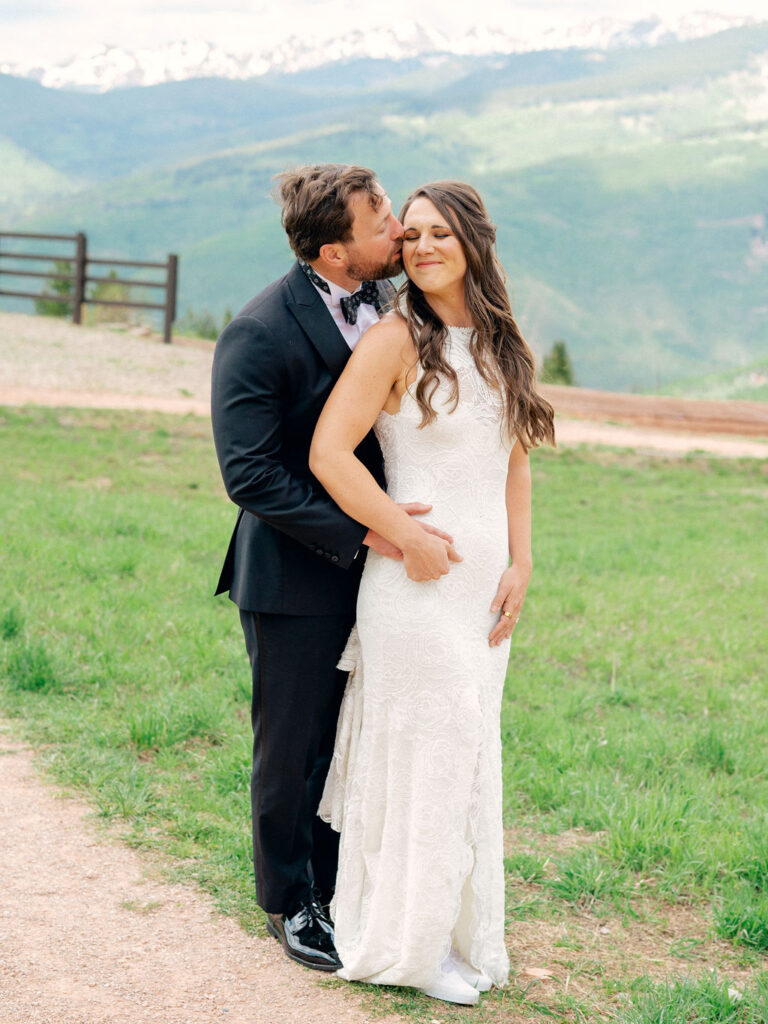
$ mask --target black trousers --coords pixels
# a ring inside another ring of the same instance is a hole
[[[240,615],[252,671],[253,684],[251,714],[254,740],[251,791],[254,865],[257,901],[269,913],[290,913],[313,884],[326,896],[334,891],[338,860],[338,835],[316,813],[332,756],[338,715],[348,674],[335,669],[354,621],[354,614],[319,616],[289,616],[240,610]]]

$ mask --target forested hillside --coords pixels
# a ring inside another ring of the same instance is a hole
[[[374,166],[397,204],[415,184],[441,177],[460,177],[478,185],[499,227],[499,245],[521,325],[539,354],[557,339],[566,340],[580,384],[626,390],[658,389],[670,382],[768,358],[768,23],[653,49],[547,52],[488,58],[436,58],[429,61],[364,61],[249,81],[201,80],[97,94],[46,89],[28,80],[0,76],[0,228],[87,231],[92,249],[137,259],[180,253],[180,308],[237,309],[257,289],[284,270],[290,258],[270,193],[273,174],[298,162],[351,161]]]

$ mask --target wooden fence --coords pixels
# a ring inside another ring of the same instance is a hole
[[[79,325],[82,321],[82,307],[88,304],[163,311],[164,341],[170,344],[173,324],[176,317],[176,301],[178,266],[178,255],[169,254],[165,263],[94,258],[88,255],[86,235],[81,232],[71,235],[61,235],[0,231],[0,296],[4,296],[56,301],[72,306],[72,322]],[[164,293],[164,301],[159,303],[96,298],[88,294],[88,285],[113,284],[122,286],[161,289]],[[3,277],[31,278],[70,282],[73,286],[71,294],[36,293],[24,290],[2,288]],[[162,280],[151,280],[110,276],[95,276],[90,273],[91,267],[128,268],[159,270],[164,272]],[[14,246],[3,249],[4,240],[45,241],[70,244],[70,250],[52,254],[16,250]],[[35,266],[35,262],[69,264],[69,273],[54,270],[26,269],[28,265]],[[22,266],[8,265],[18,261]]]

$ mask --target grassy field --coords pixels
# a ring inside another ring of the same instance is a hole
[[[728,462],[693,456],[679,462],[615,452],[535,452],[535,573],[513,646],[503,714],[509,932],[513,980],[508,990],[484,998],[480,1010],[452,1008],[400,990],[362,990],[372,1016],[397,1009],[416,1022],[611,1021],[639,1024],[670,1022],[765,1022],[768,1018],[768,781],[765,753],[768,578],[768,467],[756,461]],[[235,513],[223,494],[206,422],[151,414],[5,408],[0,419],[3,447],[0,488],[3,529],[3,586],[0,601],[0,705],[55,779],[83,791],[101,817],[117,826],[129,843],[158,852],[175,877],[193,878],[249,930],[262,932],[262,917],[252,898],[249,821],[249,677],[236,613],[228,601],[211,597]]]

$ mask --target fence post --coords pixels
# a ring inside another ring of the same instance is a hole
[[[164,341],[167,345],[171,343],[171,335],[172,325],[176,316],[176,295],[177,287],[178,255],[169,253],[167,267],[166,298],[164,318]]]
[[[82,319],[82,307],[85,297],[86,264],[87,260],[86,245],[86,235],[79,231],[76,235],[75,274],[72,320],[74,324],[80,324]]]

